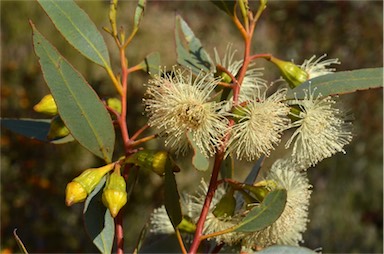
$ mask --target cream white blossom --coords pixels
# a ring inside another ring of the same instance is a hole
[[[284,245],[297,245],[303,241],[302,234],[306,229],[308,220],[308,209],[311,191],[310,188],[312,187],[309,182],[305,172],[300,172],[286,165],[278,160],[272,166],[265,180],[272,180],[275,184],[271,185],[271,190],[278,189],[285,189],[287,192],[287,200],[284,210],[278,219],[271,225],[260,231],[248,234],[244,238],[242,242],[243,247],[246,249],[253,248],[251,249],[263,248],[268,246],[277,244]]]
[[[340,64],[340,63],[339,59],[332,59],[322,60],[326,57],[326,53],[316,60],[315,61],[313,60],[317,57],[315,55],[313,56],[309,59],[304,61],[304,63],[299,67],[303,70],[308,73],[308,79],[316,78],[317,77],[328,74],[332,73],[336,70],[333,68],[329,68],[327,67],[333,64]]]
[[[222,107],[223,103],[217,103],[211,100],[211,95],[219,80],[211,78],[210,74],[205,74],[201,73],[194,79],[191,70],[183,71],[174,69],[171,74],[165,74],[165,77],[158,76],[150,80],[146,94],[148,98],[144,100],[149,118],[149,125],[159,130],[161,136],[166,136],[165,145],[177,154],[184,154],[190,146],[187,135],[189,132],[197,146],[206,157],[213,155],[218,147],[222,145],[222,139],[227,130],[228,121],[219,111]]]
[[[287,149],[293,144],[292,156],[294,161],[299,164],[304,168],[314,165],[325,158],[329,157],[338,152],[345,153],[344,146],[350,143],[352,139],[352,124],[348,120],[348,116],[339,106],[337,102],[330,97],[321,97],[321,95],[315,96],[315,91],[311,92],[305,91],[305,97],[302,101],[297,99],[290,103],[296,105],[300,108],[299,113],[290,112],[297,120],[292,123],[292,127],[297,128],[286,144]]]
[[[267,81],[262,78],[264,68],[255,68],[253,63],[251,63],[245,74],[241,87],[239,97],[239,102],[243,102],[252,99],[257,90],[266,89],[267,85]],[[220,65],[227,69],[233,76],[236,76],[243,64],[243,60],[234,60],[235,55],[237,50],[233,50],[231,44],[228,44],[224,57],[221,59],[216,49],[214,50],[215,54],[215,61],[217,65]]]
[[[267,97],[265,91],[254,95],[252,100],[248,102],[245,106],[236,108],[233,117],[239,119],[232,129],[228,147],[227,154],[234,152],[238,159],[254,160],[264,154],[269,155],[270,151],[280,142],[281,134],[288,127],[289,119],[286,117],[290,109],[281,101],[285,99],[286,89],[282,89]]]

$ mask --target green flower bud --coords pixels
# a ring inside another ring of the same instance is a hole
[[[270,61],[273,63],[279,68],[283,77],[288,83],[291,88],[294,88],[300,85],[308,79],[308,73],[303,70],[298,66],[291,62],[281,60],[271,56]]]
[[[236,204],[236,200],[233,195],[233,191],[231,192],[226,193],[216,205],[216,206],[212,213],[216,216],[214,217],[221,218],[226,217],[233,216],[235,210]]]
[[[74,179],[73,178],[73,182],[77,182],[78,183],[84,188],[88,195],[89,194],[90,194],[101,180],[103,176],[115,167],[115,163],[112,163],[99,168],[91,168],[86,170],[79,176]]]
[[[47,135],[47,139],[51,141],[65,137],[71,133],[69,132],[68,128],[67,128],[59,115],[58,115],[53,118],[52,118],[49,131]]]
[[[108,106],[116,111],[116,112],[121,113],[121,100],[117,98],[108,98],[106,102]]]
[[[142,150],[141,150],[136,153],[128,158],[127,158],[126,162],[128,163],[132,163],[144,169],[152,170],[152,171],[161,176],[164,175],[165,170],[165,166],[168,158],[168,153],[165,151]]]
[[[188,233],[194,233],[196,229],[196,225],[192,222],[191,221],[190,219],[183,217],[182,221],[180,223],[177,227],[180,231]]]
[[[47,94],[49,95],[44,96],[39,103],[34,106],[33,108],[36,112],[43,113],[49,115],[55,115],[58,113],[56,104],[51,94]]]
[[[80,183],[72,181],[73,182],[68,183],[66,187],[66,204],[67,206],[71,206],[72,204],[81,202],[85,200],[88,194],[84,188]]]
[[[116,217],[121,208],[127,203],[127,199],[126,184],[125,180],[120,174],[120,172],[114,171],[110,176],[103,191],[102,200],[104,204],[109,210],[112,216],[112,217]]]

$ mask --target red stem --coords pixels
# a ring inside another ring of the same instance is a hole
[[[215,192],[217,185],[217,181],[220,170],[221,163],[224,157],[224,151],[219,151],[216,155],[213,169],[209,185],[208,190],[204,203],[201,214],[196,226],[196,229],[193,242],[190,249],[189,253],[192,254],[197,253],[197,251],[201,241],[201,238],[205,220],[209,211],[209,208]]]
[[[122,108],[120,120],[120,125],[122,137],[124,144],[126,154],[130,153],[129,152],[129,144],[130,142],[126,120],[127,110],[127,80],[128,78],[127,63],[124,52],[124,48],[120,48],[121,69],[122,71],[122,84],[123,88],[122,103]]]
[[[119,254],[124,254],[124,250],[123,248],[124,244],[123,231],[123,222],[121,210],[120,210],[115,219],[115,228],[116,242],[117,248],[116,253]]]

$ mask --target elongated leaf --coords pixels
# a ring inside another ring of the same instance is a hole
[[[29,138],[34,139],[41,141],[48,142],[55,144],[61,144],[74,141],[73,135],[69,135],[63,138],[51,141],[46,138],[50,128],[50,124],[51,120],[49,119],[33,119],[23,118],[21,119],[0,119],[1,125],[10,130],[16,133],[20,134]]]
[[[213,62],[207,52],[203,48],[199,39],[195,36],[193,32],[184,20],[178,15],[176,18],[176,26],[175,30],[176,40],[177,62],[182,65],[186,67],[190,67],[195,74],[199,73],[202,70],[209,72],[213,67]]]
[[[59,31],[73,47],[90,60],[101,66],[106,67],[110,67],[110,61],[107,47],[102,36],[87,14],[72,0],[61,1],[53,0],[37,0]]]
[[[141,69],[142,70],[148,73],[153,77],[155,75],[159,74],[160,66],[160,53],[158,52],[153,52],[145,57],[145,59],[138,65]]]
[[[169,161],[168,160],[165,169],[164,184],[165,206],[166,210],[174,228],[175,228],[179,225],[182,220],[182,214],[180,202],[180,196],[178,192],[177,185],[174,173],[172,172],[172,168]]]
[[[57,105],[59,113],[63,121],[75,139],[83,146],[96,155],[102,158],[107,162],[110,162],[114,148],[115,134],[111,118],[103,104],[95,92],[84,79],[81,74],[74,69],[41,34],[37,30],[32,23],[33,33],[33,41],[36,54],[39,58],[44,77]]]
[[[298,99],[303,99],[305,95],[304,89],[310,90],[315,93],[315,96],[320,93],[324,96],[345,94],[355,92],[359,90],[363,90],[375,88],[383,87],[383,68],[369,68],[365,69],[360,69],[351,71],[347,71],[337,72],[312,79],[305,82],[301,85],[293,89],[288,91],[287,96],[288,99],[294,99],[295,95]]]
[[[115,228],[114,224],[114,220],[110,214],[109,210],[103,205],[101,200],[102,192],[101,190],[105,183],[106,179],[105,175],[96,187],[89,195],[85,202],[83,213],[84,217],[85,226],[88,234],[94,243],[101,253],[111,253],[113,245],[114,236]]]
[[[254,253],[261,254],[273,254],[277,253],[282,254],[314,254],[318,253],[310,249],[303,247],[296,246],[292,246],[274,245],[276,246],[271,246],[264,249]]]
[[[211,0],[211,2],[223,11],[228,15],[232,17],[234,16],[235,10],[236,1],[230,0]]]
[[[139,0],[137,6],[135,10],[134,19],[134,30],[138,29],[138,27],[144,14],[144,12],[146,5],[146,0]]]
[[[221,166],[220,173],[222,178],[228,178],[232,179],[234,175],[234,160],[232,156],[228,156],[223,162]]]
[[[284,209],[287,197],[286,190],[275,190],[268,193],[268,194],[260,205],[252,209],[247,215],[236,227],[235,231],[240,232],[254,232],[262,229],[270,225],[277,220],[280,216]]]
[[[208,170],[209,166],[209,159],[204,156],[201,152],[200,148],[198,147],[197,146],[193,140],[193,136],[191,132],[188,132],[187,136],[189,141],[193,148],[194,154],[192,158],[192,163],[195,168],[200,171],[204,171]]]

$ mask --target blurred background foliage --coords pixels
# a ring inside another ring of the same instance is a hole
[[[308,170],[313,189],[310,210],[310,221],[303,245],[312,248],[322,247],[324,253],[383,253],[383,247],[383,92],[379,89],[341,96],[347,108],[355,115],[355,137],[352,143],[346,147],[347,154],[339,154]],[[20,252],[12,234],[15,228],[29,251],[33,253],[64,252],[97,252],[84,232],[82,220],[82,204],[67,208],[64,203],[65,185],[86,168],[98,166],[102,163],[76,143],[57,145],[42,143],[17,135],[3,128],[1,135],[1,253]],[[268,6],[257,27],[253,47],[254,53],[271,53],[280,58],[294,61],[299,64],[313,55],[319,56],[327,53],[329,58],[339,58],[342,62],[337,71],[383,66],[383,1],[269,1]],[[33,111],[32,107],[48,92],[32,47],[29,19],[33,20],[37,27],[86,78],[102,97],[108,97],[116,94],[104,71],[81,56],[64,40],[35,1],[1,1],[1,117],[24,118],[45,118]],[[239,33],[226,15],[207,1],[150,1],[139,32],[126,53],[131,67],[140,61],[149,53],[157,51],[161,54],[162,64],[169,67],[176,64],[174,33],[175,14],[179,14],[186,20],[211,56],[215,46],[222,56],[229,41],[238,49],[237,59],[242,57],[242,41]],[[154,208],[162,204],[162,179],[151,172],[140,172],[139,180],[128,204],[125,208],[125,230],[127,251],[131,251],[143,226]],[[142,115],[143,107],[141,100],[148,75],[144,73],[136,73],[130,76],[129,106],[130,114],[128,120],[130,131],[136,130],[147,121]],[[109,1],[77,1],[99,27],[108,26],[108,15]],[[176,175],[180,190],[195,190],[203,175],[193,170],[184,170]],[[119,6],[119,23],[130,30],[136,1],[122,1]],[[265,67],[265,77],[271,82],[280,76],[271,64],[260,61],[257,65]],[[119,63],[113,41],[106,33],[102,32],[110,49],[113,67],[118,71]],[[235,168],[240,180],[246,172],[245,165],[238,163]],[[117,144],[115,157],[122,155],[121,145]],[[157,143],[152,141],[147,147],[156,147]]]

